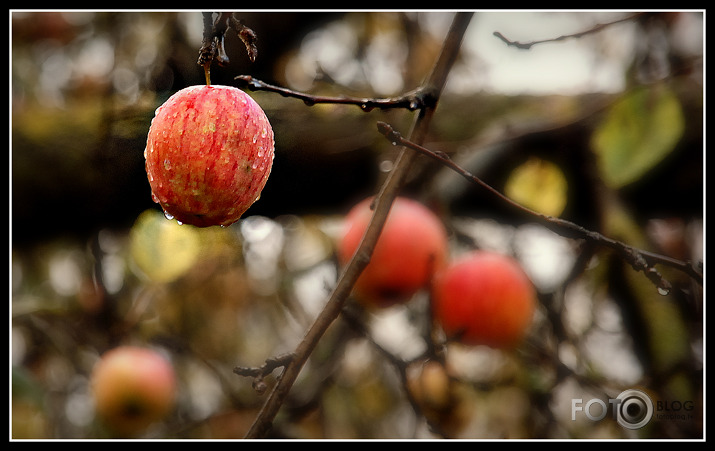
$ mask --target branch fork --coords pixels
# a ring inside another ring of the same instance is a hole
[[[252,385],[255,391],[260,395],[264,394],[267,389],[267,385],[264,380],[265,377],[272,373],[275,369],[286,366],[295,359],[295,353],[287,353],[274,357],[268,358],[262,366],[258,367],[244,367],[238,366],[233,369],[233,372],[241,376],[252,377],[253,381]]]

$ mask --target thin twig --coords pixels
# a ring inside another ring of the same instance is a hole
[[[254,390],[259,394],[263,394],[267,387],[263,379],[277,368],[284,367],[294,359],[295,355],[292,353],[288,353],[272,358],[266,359],[265,363],[260,367],[242,367],[238,366],[233,369],[233,373],[246,377],[254,377],[253,386]]]
[[[417,89],[401,96],[381,99],[340,96],[317,96],[273,85],[246,75],[235,76],[237,87],[253,90],[262,90],[277,93],[285,97],[291,97],[299,99],[309,106],[322,103],[352,105],[358,106],[364,111],[369,112],[376,108],[383,109],[391,109],[402,108],[412,111],[427,108],[435,107],[435,97],[426,86]]]
[[[418,154],[403,147],[394,168],[387,178],[376,198],[373,216],[359,247],[352,259],[340,275],[336,286],[326,304],[294,352],[295,358],[289,362],[270,395],[248,432],[246,438],[263,438],[270,428],[277,413],[304,365],[322,336],[330,325],[339,315],[357,279],[369,261],[371,254],[397,193],[408,173],[413,160]],[[439,97],[448,75],[459,51],[464,33],[472,17],[473,13],[457,13],[445,40],[442,51],[425,86]],[[429,123],[434,112],[434,108],[425,108],[418,111],[410,137],[413,142],[423,142]]]
[[[513,41],[507,38],[497,30],[492,34],[501,40],[506,44],[523,50],[528,50],[535,45],[545,43],[556,42],[574,38],[579,38],[586,35],[598,32],[612,25],[623,22],[632,20],[645,13],[641,12],[604,24],[598,24],[587,30],[572,34],[559,36],[559,37],[522,43],[523,42]]]
[[[379,132],[392,142],[410,148],[434,159],[453,170],[472,183],[479,185],[515,209],[532,217],[551,230],[565,237],[582,239],[608,247],[617,251],[628,261],[635,270],[642,271],[657,287],[662,294],[667,294],[672,289],[671,284],[652,266],[656,264],[663,264],[677,269],[687,274],[702,285],[703,279],[702,272],[695,268],[691,262],[686,262],[666,256],[636,248],[598,233],[566,220],[536,212],[510,199],[471,173],[455,163],[446,153],[439,151],[433,151],[402,137],[393,127],[384,122],[378,122],[377,127]]]

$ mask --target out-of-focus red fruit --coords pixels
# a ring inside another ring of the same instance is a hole
[[[441,268],[446,264],[448,253],[447,233],[439,218],[429,209],[416,201],[398,196],[394,201],[369,262],[357,281],[354,290],[356,297],[365,305],[371,307],[386,307],[406,301],[419,290],[427,287],[435,271]],[[338,246],[338,257],[341,264],[346,265],[356,252],[374,212],[370,209],[371,197],[355,205],[345,218],[345,227]]]
[[[167,415],[174,403],[176,388],[175,373],[170,363],[159,352],[146,348],[127,346],[120,346],[105,353],[95,366],[91,375],[91,387],[95,402],[96,412],[109,429],[121,436],[132,436],[141,432],[153,423]]]
[[[161,205],[165,212],[180,222],[201,227],[216,225],[227,226],[237,221],[260,196],[271,171],[274,155],[274,136],[272,128],[263,110],[248,94],[234,87],[215,85],[190,86],[177,92],[156,110],[149,132],[145,151],[146,169],[154,200]]]
[[[448,337],[469,345],[486,345],[496,348],[508,349],[518,345],[525,335],[532,320],[537,301],[535,288],[517,261],[510,257],[493,252],[481,251],[473,251],[451,264],[436,275],[432,287],[432,298],[434,318],[441,326]]]

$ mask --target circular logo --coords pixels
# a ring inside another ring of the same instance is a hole
[[[654,409],[652,401],[648,395],[639,390],[630,389],[624,391],[616,398],[620,400],[617,409],[617,422],[623,427],[629,429],[638,429],[643,427],[649,422],[653,415]]]

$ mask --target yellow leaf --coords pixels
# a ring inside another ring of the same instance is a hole
[[[566,206],[568,194],[568,185],[564,174],[556,164],[536,157],[532,157],[524,163],[513,170],[506,182],[505,189],[505,195],[520,204],[540,213],[552,216],[557,216],[561,214]]]
[[[162,213],[156,210],[145,210],[137,219],[130,232],[130,252],[137,267],[150,279],[157,282],[168,282],[177,278],[194,265],[199,254],[200,248],[200,238],[196,228],[186,225],[180,225],[175,221],[166,219]]]

